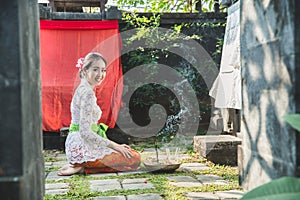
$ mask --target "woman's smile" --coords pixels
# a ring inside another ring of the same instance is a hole
[[[100,84],[104,79],[106,75],[106,71],[105,64],[102,60],[98,60],[93,62],[91,67],[86,71],[86,80],[90,83],[91,87],[94,87]]]

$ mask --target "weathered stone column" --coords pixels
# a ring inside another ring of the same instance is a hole
[[[299,53],[300,48],[299,41],[300,23],[295,19],[299,19],[299,1],[290,0],[284,1],[250,0],[242,0],[241,5],[241,59],[242,81],[242,101],[243,99],[241,134],[243,134],[243,155],[241,177],[241,183],[244,189],[249,190],[254,188],[271,180],[284,176],[296,176],[297,158],[298,157],[295,131],[282,119],[284,115],[291,113],[299,112],[300,107],[299,88],[298,88],[300,77]]]
[[[39,25],[38,4],[36,0],[29,0],[23,1],[19,0],[1,1],[0,14],[0,53],[1,57],[0,62],[0,125],[1,129],[0,136],[0,198],[13,200],[26,199],[30,200],[39,199],[43,199],[44,189],[44,165],[42,153],[41,109],[39,51]]]
[[[296,37],[295,38],[295,67],[294,76],[295,80],[294,83],[295,95],[296,113],[300,113],[300,88],[299,90],[300,81],[300,36],[299,38],[300,32],[300,22],[299,20],[295,20],[295,33],[294,33]],[[296,136],[296,148],[297,154],[296,152],[297,163],[297,167],[296,176],[299,177],[300,177],[300,133],[297,133]],[[299,1],[295,1],[295,14],[294,19],[299,19],[300,17],[300,3]],[[296,88],[297,85],[297,90]]]

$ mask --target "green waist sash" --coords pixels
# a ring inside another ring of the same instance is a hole
[[[104,138],[107,138],[106,133],[106,132],[108,128],[108,126],[106,124],[102,123],[98,124],[92,124],[91,127],[92,131],[96,133],[100,136]],[[70,124],[69,130],[69,134],[70,133],[74,132],[79,131],[79,124]]]

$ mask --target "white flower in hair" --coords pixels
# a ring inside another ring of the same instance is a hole
[[[77,68],[81,69],[83,65],[84,58],[79,58],[76,65]]]

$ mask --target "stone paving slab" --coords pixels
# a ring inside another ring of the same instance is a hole
[[[126,197],[124,196],[101,196],[93,198],[95,200],[126,200]]]
[[[202,186],[202,183],[201,183],[197,180],[189,176],[171,176],[166,178],[170,181],[169,185],[170,184],[174,186],[181,187],[198,187]]]
[[[96,178],[100,178],[110,176],[116,176],[119,174],[115,173],[100,173],[96,174],[89,174],[86,176],[88,176]]]
[[[48,180],[66,180],[71,178],[71,176],[58,176],[56,171],[52,171],[54,172],[49,172],[46,178],[46,182]]]
[[[230,184],[221,177],[216,175],[206,174],[208,175],[196,175],[197,178],[201,183],[206,184],[212,184],[223,185]]]
[[[123,180],[122,185],[123,189],[129,190],[142,189],[154,188],[153,184],[148,182],[146,178],[136,178],[134,179],[127,179]]]
[[[44,163],[45,167],[49,167],[53,165],[53,163],[51,162],[46,162]]]
[[[57,154],[55,157],[58,158],[62,159],[66,159],[66,154],[62,153]]]
[[[65,194],[70,190],[68,189],[58,189],[54,190],[47,190],[46,189],[45,194],[51,195],[64,194]]]
[[[69,163],[66,161],[56,161],[58,162],[53,162],[53,166],[60,167],[67,165]]]
[[[211,169],[207,166],[201,163],[182,163],[177,171],[189,172],[198,171],[203,171]]]
[[[69,185],[66,183],[54,183],[52,184],[46,184],[45,187],[45,193],[48,194],[52,195],[59,194],[66,194],[69,190]]]
[[[132,179],[124,179],[122,182],[122,184],[128,184],[137,183],[141,183],[142,184],[147,183],[148,179],[146,178],[134,178]]]
[[[129,195],[127,196],[127,200],[163,200],[163,198],[158,194],[141,194],[139,195]]]
[[[170,176],[166,178],[170,181],[177,182],[198,182],[196,179],[189,176]]]
[[[214,193],[212,192],[191,192],[186,194],[186,197],[190,200],[227,200],[233,200],[242,198],[244,192],[236,190],[231,190],[229,191],[218,191]]]
[[[121,172],[117,172],[117,174],[121,176],[121,175],[125,175],[138,174],[146,173],[146,172],[139,169],[134,171]]]
[[[238,199],[242,198],[243,194],[244,195],[243,191],[235,190],[231,190],[227,191],[217,191],[216,194],[222,199]]]
[[[183,187],[187,188],[196,187],[201,187],[203,184],[199,182],[170,182],[169,184],[174,186],[177,187]]]
[[[143,189],[147,189],[154,188],[153,184],[151,183],[142,184],[138,183],[139,184],[125,184],[123,185],[123,189],[128,190],[132,190]]]
[[[68,183],[52,183],[50,184],[45,184],[45,190],[62,189],[68,189],[69,187]]]
[[[102,192],[112,190],[118,190],[122,189],[120,182],[116,179],[110,179],[106,180],[92,180],[90,181],[90,185],[91,191],[97,191]]]
[[[191,193],[187,193],[186,196],[189,200],[219,200],[219,197],[211,192],[189,192]]]

